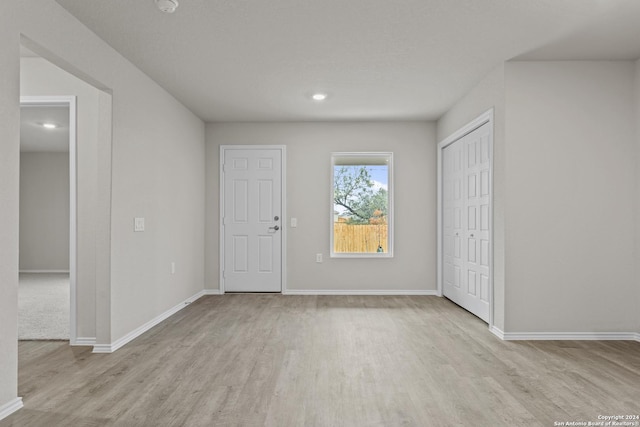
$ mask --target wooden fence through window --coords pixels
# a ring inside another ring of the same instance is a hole
[[[371,224],[349,224],[342,222],[334,222],[334,253],[376,253],[380,244],[385,254],[388,250],[387,244],[388,242],[388,224],[375,225]]]

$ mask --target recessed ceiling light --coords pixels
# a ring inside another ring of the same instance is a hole
[[[174,13],[177,8],[179,4],[177,0],[155,0],[156,5],[159,9],[161,11],[167,13]]]
[[[57,128],[57,125],[53,123],[43,123],[42,126],[47,129],[53,129]]]
[[[316,101],[322,101],[326,99],[327,98],[327,94],[323,93],[316,93],[312,95],[312,99]]]

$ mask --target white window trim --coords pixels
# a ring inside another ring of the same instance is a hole
[[[330,175],[331,179],[330,194],[330,214],[329,218],[330,226],[330,258],[394,258],[394,184],[393,161],[393,152],[333,152],[331,155],[331,168]],[[333,213],[334,201],[334,171],[335,159],[345,157],[379,157],[388,159],[388,193],[389,197],[387,225],[388,223],[388,251],[384,253],[338,253],[334,252],[334,217]]]

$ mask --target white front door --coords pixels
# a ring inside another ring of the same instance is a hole
[[[225,292],[282,292],[282,229],[283,223],[282,182],[283,156],[284,148],[260,148],[256,147],[238,148],[224,145],[221,149],[222,166],[221,181],[223,212],[221,231],[223,246],[221,256],[223,288]]]
[[[490,221],[489,216],[490,190],[490,124],[485,124],[446,147],[443,152],[443,249],[444,275],[443,292],[445,296],[487,322],[489,321],[489,303],[490,281],[489,273],[490,253]]]

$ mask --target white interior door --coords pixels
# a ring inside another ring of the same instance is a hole
[[[222,274],[224,292],[282,292],[282,177],[283,149],[248,148],[238,149],[222,147],[223,162],[222,171],[222,199],[223,207],[222,230],[223,235],[222,262],[223,266]]]
[[[443,294],[448,298],[487,322],[489,321],[490,263],[490,220],[489,216],[490,190],[490,124],[485,124],[446,147],[443,152]]]
[[[455,301],[462,299],[463,292],[462,287],[462,277],[464,266],[462,255],[464,230],[462,226],[463,220],[462,215],[464,207],[463,188],[463,145],[461,139],[445,148],[443,155],[443,181],[444,185],[443,192],[443,237],[444,249],[443,253],[444,269],[444,283],[443,292],[445,296]]]

